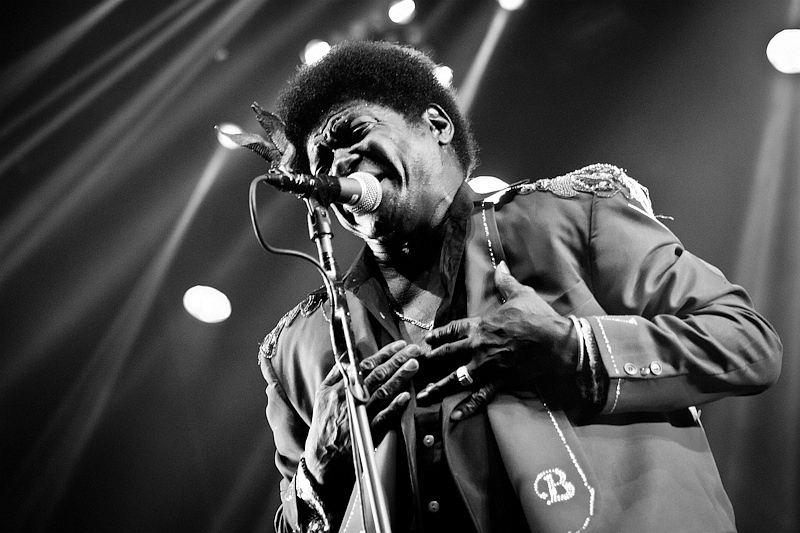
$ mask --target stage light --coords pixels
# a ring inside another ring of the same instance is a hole
[[[412,0],[400,0],[392,4],[388,12],[390,20],[398,24],[407,24],[413,19],[415,12],[415,2]]]
[[[785,29],[774,36],[769,43],[766,50],[767,57],[774,68],[783,73],[790,74],[795,74],[800,73],[800,29]]]
[[[227,319],[231,314],[231,305],[229,300],[225,294],[218,290],[212,287],[197,285],[187,290],[184,295],[183,300],[184,306],[188,313],[202,322],[209,323],[218,323]]]
[[[304,64],[310,64],[314,63],[326,55],[330,49],[329,43],[318,39],[313,39],[306,44],[302,57]]]
[[[214,54],[214,59],[219,62],[221,62],[227,60],[229,56],[229,51],[225,48],[219,48]]]
[[[435,74],[438,80],[443,86],[448,87],[452,84],[453,76],[453,72],[451,68],[445,65],[441,65],[436,67]]]
[[[236,125],[231,123],[222,123],[216,126],[217,134],[217,140],[222,146],[228,149],[236,149],[240,147],[224,134],[222,133],[235,134],[242,133],[242,129]]]
[[[474,192],[481,194],[496,193],[483,199],[485,202],[494,203],[498,201],[505,193],[508,188],[508,184],[504,181],[494,176],[483,175],[481,176],[476,176],[468,179],[468,183]]]
[[[498,0],[499,5],[504,9],[510,11],[518,10],[524,6],[527,0]]]
[[[459,85],[458,101],[462,112],[468,115],[476,97],[480,85],[495,49],[511,15],[511,12],[498,6],[483,40],[466,74]]]

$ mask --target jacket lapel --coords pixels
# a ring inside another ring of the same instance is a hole
[[[589,529],[596,514],[597,494],[595,481],[569,421],[562,411],[551,410],[534,392],[528,395],[499,394],[487,407],[486,415],[476,415],[457,424],[445,423],[445,447],[455,480],[480,530],[489,532],[487,486],[489,461],[480,461],[481,457],[489,452],[486,442],[494,436],[506,472],[519,500],[531,531],[585,531]],[[477,209],[469,226],[465,260],[465,274],[468,317],[481,316],[499,307],[502,303],[494,285],[493,272],[503,253],[493,216],[493,206],[484,205],[485,211]],[[467,392],[447,398],[442,404],[446,421],[457,403],[466,396]]]

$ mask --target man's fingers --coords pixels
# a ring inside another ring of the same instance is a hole
[[[434,349],[425,357],[430,359],[449,356],[458,355],[471,350],[473,347],[473,342],[469,339],[463,339],[451,343],[445,344]]]
[[[444,326],[435,329],[425,336],[425,341],[432,347],[437,347],[444,343],[452,342],[466,337],[469,333],[471,326],[471,319],[460,319],[451,322]]]
[[[413,358],[405,361],[391,376],[386,382],[375,390],[372,394],[371,401],[378,402],[378,405],[394,397],[402,390],[406,388],[410,382],[412,377],[416,374],[419,368],[419,362]]]
[[[496,394],[499,386],[499,382],[489,382],[481,387],[459,403],[454,409],[450,416],[451,420],[456,421],[462,420],[471,416],[487,406]]]
[[[383,363],[406,346],[407,342],[400,340],[389,344],[383,347],[374,354],[363,359],[359,366],[361,370],[368,373]]]
[[[502,296],[504,300],[510,299],[514,292],[519,288],[523,286],[511,273],[506,264],[505,261],[501,261],[497,266],[494,272],[494,278],[495,284]]]
[[[418,403],[423,406],[432,404],[463,389],[463,385],[459,381],[456,372],[452,372],[444,378],[420,391],[416,397]]]
[[[370,372],[364,379],[364,383],[368,390],[372,390],[384,383],[397,373],[400,368],[407,364],[408,361],[417,359],[421,352],[417,345],[408,345],[394,354],[386,361]]]
[[[532,288],[521,283],[511,274],[504,262],[500,262],[495,270],[494,275],[495,284],[504,302],[510,302],[515,299],[514,306],[526,312],[538,315],[558,315],[554,309]]]
[[[319,387],[328,387],[332,386],[338,382],[342,380],[342,375],[338,366],[335,363],[321,383]]]
[[[384,409],[379,412],[372,420],[370,425],[374,435],[381,435],[387,431],[391,425],[403,411],[411,399],[410,392],[406,391],[401,393]]]

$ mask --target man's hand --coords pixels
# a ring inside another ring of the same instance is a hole
[[[410,400],[409,385],[419,366],[417,359],[421,352],[417,345],[406,345],[405,341],[398,341],[384,347],[373,355],[364,359],[360,366],[365,376],[364,383],[371,396],[366,406],[374,440],[379,442]],[[324,484],[326,475],[329,470],[351,459],[351,445],[344,382],[338,367],[334,366],[320,385],[317,391],[310,430],[306,440],[304,455],[309,471],[320,484]]]
[[[490,402],[499,390],[533,392],[536,380],[546,375],[574,373],[577,362],[578,341],[574,334],[572,322],[556,313],[533,289],[521,284],[513,277],[504,262],[495,269],[495,283],[505,303],[494,312],[482,317],[456,320],[429,333],[426,339],[433,349],[427,357],[452,359],[454,366],[469,357],[471,361],[465,365],[472,379],[474,392],[454,408],[451,419],[458,420],[470,416]],[[416,396],[420,404],[431,403],[464,389],[455,371],[443,379],[422,391]]]

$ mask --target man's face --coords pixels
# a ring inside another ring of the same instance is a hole
[[[454,182],[451,176],[457,173],[453,168],[452,158],[445,157],[444,145],[449,144],[451,131],[442,136],[441,126],[446,123],[453,127],[448,118],[434,107],[426,111],[418,122],[410,121],[398,112],[377,104],[354,102],[333,110],[323,117],[318,127],[309,135],[306,147],[312,172],[345,177],[357,171],[363,171],[374,175],[380,182],[384,198],[375,212],[356,215],[337,206],[336,212],[345,227],[365,239],[382,243],[403,243],[418,232],[430,230],[443,202],[452,200],[453,189],[463,177]]]

